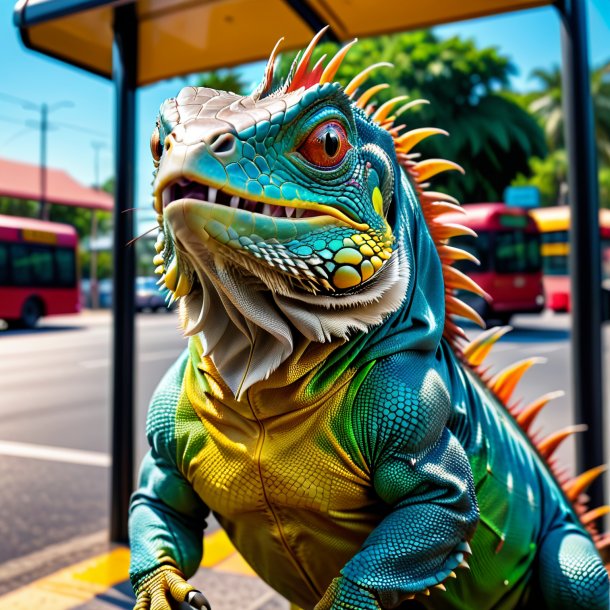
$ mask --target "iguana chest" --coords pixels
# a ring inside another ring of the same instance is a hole
[[[342,437],[346,428],[342,420],[349,410],[347,388],[340,388],[324,402],[294,410],[286,410],[282,415],[262,418],[254,407],[247,411],[236,412],[208,397],[195,406],[197,419],[178,441],[178,448],[195,444],[183,436],[196,436],[199,449],[183,469],[196,492],[215,514],[240,552],[262,577],[279,591],[303,591],[302,606],[306,607],[321,596],[332,578],[359,548],[370,532],[383,517],[387,509],[374,492],[368,472],[360,466],[348,439]],[[275,398],[280,408],[283,397],[279,394]]]

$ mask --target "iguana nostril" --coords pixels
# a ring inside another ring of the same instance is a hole
[[[226,155],[234,152],[235,148],[236,141],[235,136],[229,133],[224,133],[217,137],[214,141],[209,144],[209,147],[215,154]]]

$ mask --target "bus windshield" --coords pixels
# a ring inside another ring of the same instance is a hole
[[[540,259],[540,243],[538,234],[528,233],[521,231],[500,231],[495,234],[494,247],[495,270],[499,273],[529,273],[539,271],[541,262]]]

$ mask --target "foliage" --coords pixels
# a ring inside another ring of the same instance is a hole
[[[449,139],[437,136],[417,146],[423,157],[442,157],[461,163],[467,175],[445,174],[435,180],[435,187],[443,188],[464,201],[496,201],[517,174],[529,174],[529,156],[543,156],[546,151],[543,134],[535,120],[504,91],[515,67],[494,48],[479,49],[472,40],[463,40],[457,37],[442,40],[429,30],[363,39],[349,51],[335,78],[346,84],[364,68],[374,63],[385,61],[393,63],[394,69],[377,69],[366,82],[365,88],[385,82],[391,86],[375,98],[379,104],[397,95],[408,95],[411,99],[424,98],[430,100],[430,105],[423,105],[411,110],[396,122],[406,121],[408,128],[431,126],[443,128],[452,133]],[[336,52],[337,46],[326,42],[315,51],[312,65],[323,54],[330,56]],[[286,75],[295,53],[281,56],[279,73]]]
[[[531,177],[528,177],[523,174],[519,174],[513,182],[513,185],[518,186],[530,185],[537,187],[540,192],[541,198],[541,205],[557,205],[561,203],[569,203],[566,201],[562,201],[561,196],[565,197],[565,186],[567,183],[567,156],[565,150],[561,149],[550,154],[544,159],[536,157],[530,158]]]
[[[544,129],[549,147],[556,149],[564,147],[564,125],[562,101],[562,78],[560,68],[556,66],[549,70],[540,69],[533,71],[532,76],[538,80],[541,86],[538,90],[525,96],[524,100],[528,105],[529,109],[539,120]],[[610,62],[609,60],[591,72],[591,91],[593,104],[595,136],[600,163],[610,166]]]
[[[217,90],[221,90],[233,92],[237,94],[244,95],[248,92],[246,90],[247,84],[240,72],[232,69],[226,70],[217,70],[201,74],[196,86],[211,88]]]

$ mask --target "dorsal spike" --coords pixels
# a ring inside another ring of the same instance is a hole
[[[454,170],[464,174],[464,169],[458,164],[448,160],[440,159],[427,159],[418,163],[413,167],[413,171],[416,182],[421,183],[442,172]]]
[[[434,216],[439,216],[446,213],[459,214],[466,215],[466,210],[462,207],[458,205],[451,203],[443,201],[436,202],[432,202],[426,205],[425,208],[426,212],[430,213]]]
[[[351,47],[357,42],[357,38],[356,38],[341,48],[330,61],[323,72],[318,83],[323,84],[332,81],[343,60]]]
[[[481,365],[487,357],[495,343],[513,328],[509,326],[493,327],[485,331],[472,341],[464,348],[462,353],[468,362],[472,367],[477,367]]]
[[[347,95],[351,97],[356,91],[359,86],[367,79],[371,72],[378,68],[383,67],[387,67],[392,68],[395,66],[391,63],[387,62],[378,62],[369,66],[363,70],[353,78],[345,88],[344,91]]]
[[[370,99],[380,91],[389,88],[389,84],[383,83],[371,87],[362,93],[356,102],[356,106],[359,108],[364,109]]]
[[[407,153],[419,143],[425,139],[434,135],[442,135],[449,136],[448,132],[442,129],[434,128],[418,128],[409,131],[398,138],[396,143],[401,152]]]
[[[562,391],[556,391],[545,394],[521,410],[516,417],[518,423],[524,432],[528,432],[532,424],[537,416],[546,405],[551,401],[557,398],[563,397],[566,394]]]
[[[446,201],[455,205],[458,206],[460,205],[459,201],[453,197],[445,193],[433,191],[422,191],[422,197],[434,201],[439,200]]]
[[[516,386],[526,371],[534,365],[547,362],[545,358],[538,357],[534,357],[519,361],[507,367],[494,376],[490,382],[490,389],[496,394],[503,404],[507,405],[509,400],[513,393]]]
[[[282,36],[276,43],[269,57],[261,84],[253,96],[257,100],[270,90],[273,80],[275,62],[279,48],[284,40]]]
[[[474,255],[467,251],[453,246],[445,245],[440,245],[438,248],[438,253],[443,263],[450,263],[461,260],[467,260],[474,263],[474,264],[479,266],[480,262]]]
[[[396,112],[397,117],[403,114],[409,110],[417,106],[422,105],[426,105],[430,104],[429,100],[424,99],[420,98],[409,102],[408,102],[399,108]]]
[[[398,103],[408,99],[408,96],[402,95],[403,96],[398,96],[391,99],[381,105],[372,117],[373,120],[379,123],[383,122],[389,114],[390,112]]]
[[[470,228],[463,225],[452,223],[447,223],[437,220],[432,220],[430,223],[429,228],[432,235],[435,240],[443,240],[462,235],[469,235],[477,238],[476,232]]]
[[[598,519],[606,515],[610,514],[610,505],[604,505],[594,509],[590,510],[580,517],[581,522],[585,525],[588,525]]]
[[[324,53],[316,63],[312,69],[305,77],[303,81],[302,85],[306,88],[318,83],[321,75],[324,69],[324,62],[327,56]]]
[[[471,307],[453,295],[447,293],[445,297],[446,305],[446,310],[448,314],[463,317],[470,320],[482,328],[486,326],[484,321],[478,313]]]
[[[297,89],[302,86],[301,82],[304,78],[307,72],[307,71],[311,57],[319,41],[324,35],[329,27],[328,25],[320,30],[313,38],[301,57],[290,83],[286,91],[289,92]]]
[[[565,439],[576,433],[587,431],[587,425],[572,425],[557,432],[543,439],[537,444],[537,448],[541,456],[547,460],[549,459]]]
[[[578,498],[593,482],[597,478],[603,473],[607,471],[608,467],[607,465],[601,465],[590,469],[576,477],[564,486],[564,491],[566,495],[571,502],[575,502]]]
[[[448,265],[443,265],[443,274],[446,288],[452,290],[463,290],[471,292],[479,296],[489,302],[491,299],[490,295],[483,290],[475,281],[458,270]]]

